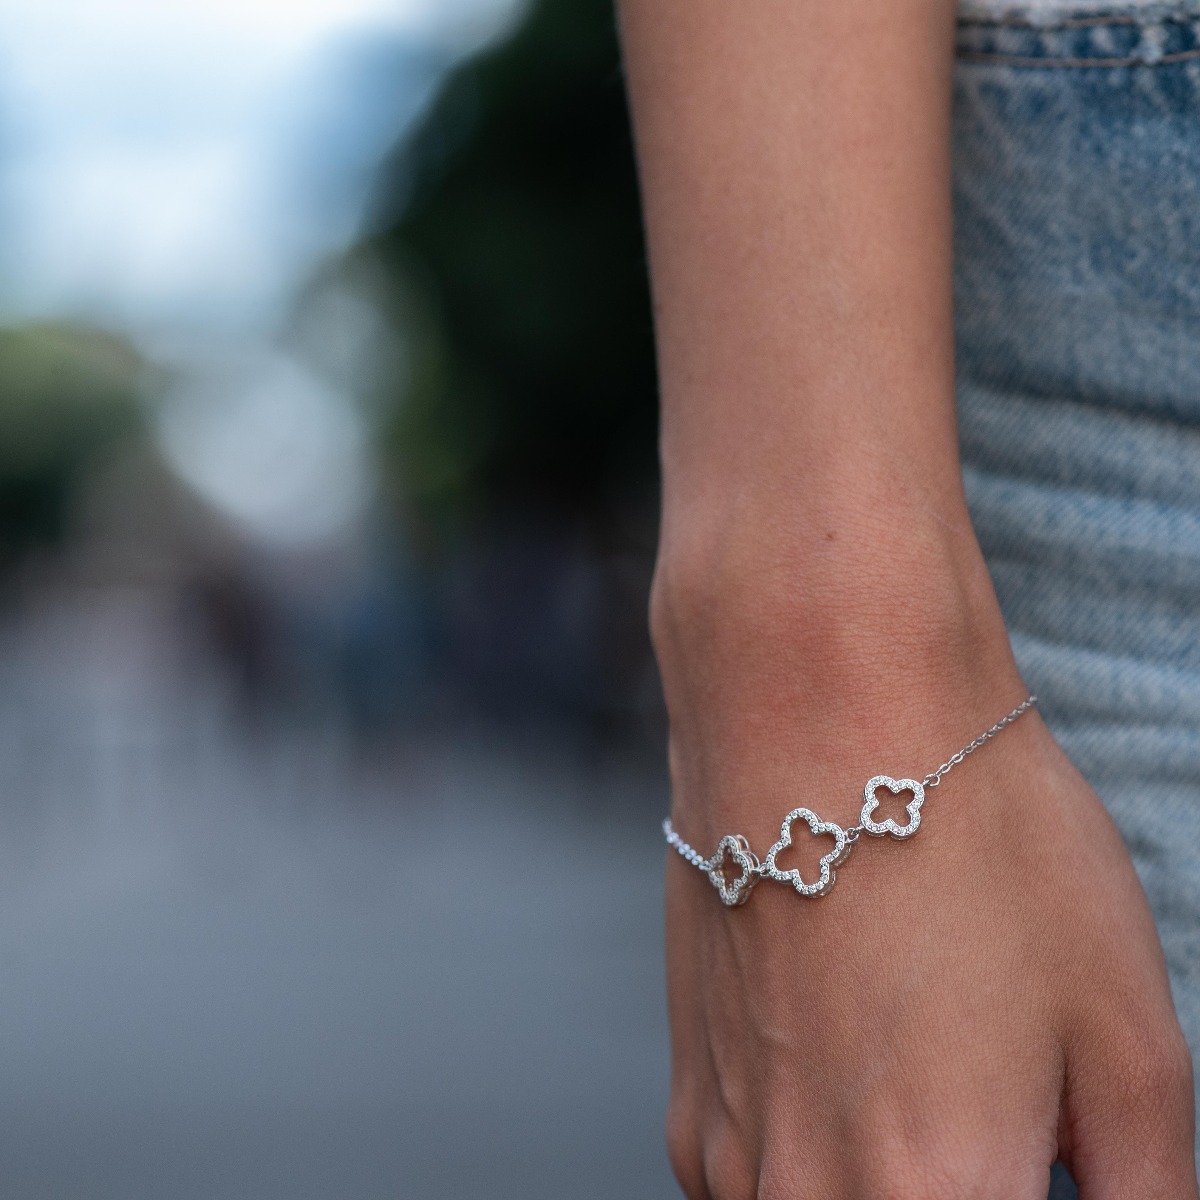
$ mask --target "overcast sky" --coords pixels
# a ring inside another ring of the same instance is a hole
[[[519,0],[36,0],[0,0],[0,317],[76,316],[152,336],[165,330],[241,333],[269,330],[316,259],[337,249],[354,232],[373,169],[419,108],[436,68],[509,26],[522,6]]]

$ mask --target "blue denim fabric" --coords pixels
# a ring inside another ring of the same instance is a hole
[[[1164,8],[1042,24],[964,20],[959,23],[955,92],[956,304],[960,438],[969,508],[992,573],[1020,667],[1048,725],[1116,818],[1150,899],[1166,952],[1176,1004],[1194,1055],[1200,1057],[1200,18]]]

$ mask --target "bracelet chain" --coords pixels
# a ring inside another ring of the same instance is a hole
[[[779,839],[761,864],[742,835],[727,835],[720,840],[716,853],[707,858],[681,837],[668,817],[661,823],[666,840],[688,863],[705,872],[727,906],[743,904],[760,877],[791,884],[799,894],[812,897],[827,894],[837,876],[834,868],[844,862],[863,833],[902,839],[912,836],[919,828],[925,789],[936,787],[950,770],[1035,704],[1038,698],[1031,693],[1024,701],[919,781],[911,779],[896,779],[883,775],[874,776],[865,786],[863,807],[858,824],[845,828],[820,820],[809,808],[797,808],[785,817]],[[775,864],[776,855],[791,844],[791,826],[798,818],[804,821],[814,835],[829,834],[835,838],[835,849],[821,858],[821,876],[813,883],[805,882],[796,869],[781,871]],[[894,793],[911,790],[915,797],[907,806],[908,822],[902,827],[890,818],[880,823],[871,818],[878,804],[874,791],[882,785]],[[730,882],[723,873],[727,858],[741,868],[741,877]]]

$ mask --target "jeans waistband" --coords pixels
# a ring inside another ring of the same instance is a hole
[[[1091,68],[1170,65],[1200,58],[1200,7],[1190,11],[1157,7],[1099,13],[1060,14],[1055,23],[1028,20],[1016,15],[985,19],[960,16],[955,49],[959,59],[1033,68],[1069,67]]]

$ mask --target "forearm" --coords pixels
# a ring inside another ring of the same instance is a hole
[[[851,511],[876,513],[882,503],[929,522],[959,520],[953,397],[949,189],[949,78],[952,8],[945,0],[760,0],[732,6],[721,0],[622,0],[623,35],[642,181],[660,355],[666,547],[672,553],[701,516],[717,529],[743,516],[750,537],[761,518],[772,519],[776,533],[795,539],[838,524]]]
[[[655,639],[675,731],[711,757],[740,761],[783,735],[789,756],[817,759],[839,736],[919,741],[967,706],[966,722],[1007,707],[1021,687],[963,498],[954,405],[949,134],[953,5],[946,0],[759,0],[734,6],[720,0],[621,0],[622,35],[635,126],[650,256],[662,398],[663,521],[652,608]]]

